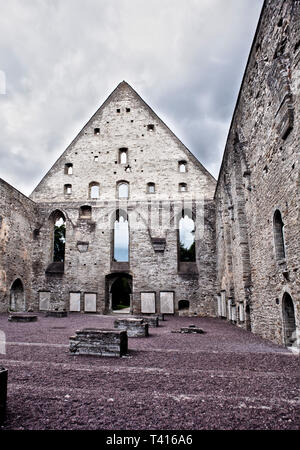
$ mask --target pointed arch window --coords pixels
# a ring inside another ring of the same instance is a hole
[[[195,239],[195,223],[193,219],[190,211],[182,211],[182,216],[179,222],[179,262],[196,262]]]
[[[284,225],[281,214],[279,210],[276,210],[274,214],[273,221],[273,230],[274,238],[275,252],[276,258],[277,260],[281,260],[285,259],[286,255],[285,249],[284,234]]]
[[[116,210],[113,231],[113,262],[129,262],[129,225],[128,216],[126,212],[122,210]]]
[[[65,259],[65,254],[66,232],[66,222],[64,214],[60,211],[56,209],[50,216],[49,220],[52,227],[52,261],[56,263],[63,263]]]

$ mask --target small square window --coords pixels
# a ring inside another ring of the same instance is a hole
[[[155,125],[153,124],[148,124],[147,126],[147,130],[150,131],[154,131],[155,127]]]
[[[98,162],[99,158],[97,155],[95,156],[94,157],[94,161],[97,162]]]
[[[187,184],[185,183],[180,183],[179,186],[179,191],[182,192],[186,192],[187,190]]]
[[[130,108],[126,108],[126,112],[130,112]]]
[[[94,135],[100,135],[100,128],[94,128]]]
[[[115,111],[118,113],[120,113],[120,108],[119,108]]]

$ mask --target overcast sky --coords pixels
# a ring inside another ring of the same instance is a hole
[[[1,7],[0,24],[0,117],[0,177],[27,195],[30,193],[75,136],[116,86],[124,79],[129,83],[217,179],[218,173],[231,119],[263,1],[262,0],[27,0],[0,0]],[[6,79],[6,90],[4,95],[3,74]]]

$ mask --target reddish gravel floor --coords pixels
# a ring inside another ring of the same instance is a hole
[[[7,419],[1,429],[8,430],[229,430],[300,430],[300,398],[299,393],[300,369],[300,358],[285,348],[271,343],[222,320],[205,318],[169,317],[156,328],[150,328],[150,336],[146,338],[129,338],[129,352],[127,357],[118,358],[71,355],[68,350],[69,338],[76,330],[86,327],[112,328],[115,316],[86,315],[73,313],[66,318],[53,318],[38,314],[38,321],[34,323],[18,323],[8,322],[8,314],[0,314],[0,329],[6,334],[6,354],[0,354],[0,364],[8,369]],[[204,330],[206,334],[175,334],[170,331],[191,324],[198,326]]]

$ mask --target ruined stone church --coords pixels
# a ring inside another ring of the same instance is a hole
[[[300,0],[266,0],[263,6],[229,131],[219,176],[217,182],[212,176],[128,83],[121,82],[74,139],[28,198],[0,179],[0,312],[14,311],[64,309],[73,312],[105,314],[123,309],[130,314],[177,314],[182,311],[191,315],[221,317],[272,341],[289,347],[300,348],[300,219],[299,100],[300,70]]]

